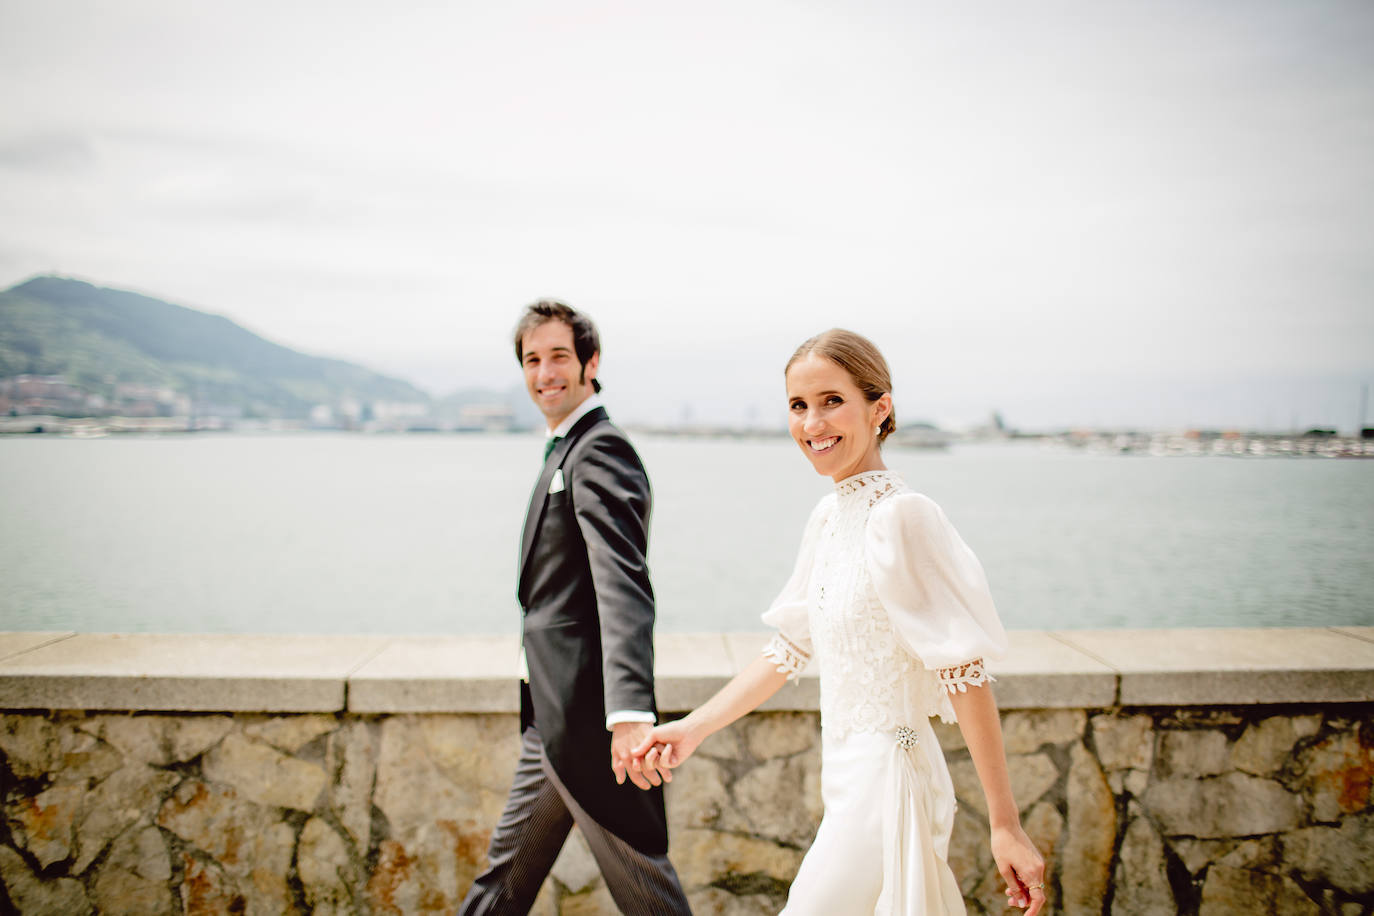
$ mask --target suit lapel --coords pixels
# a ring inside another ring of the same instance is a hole
[[[529,503],[522,538],[519,581],[523,581],[524,572],[548,499],[548,489],[551,484],[555,471],[561,467],[567,454],[578,438],[597,422],[606,419],[607,415],[603,406],[590,411],[580,419],[563,439],[556,444],[546,461]]]

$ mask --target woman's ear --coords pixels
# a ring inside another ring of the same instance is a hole
[[[874,427],[880,427],[892,413],[892,399],[890,393],[885,393],[873,403],[875,408],[874,421]]]

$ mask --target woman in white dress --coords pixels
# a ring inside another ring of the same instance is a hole
[[[877,348],[859,334],[835,329],[808,340],[795,352],[785,371],[791,435],[818,472],[834,479],[835,491],[821,500],[806,525],[795,572],[762,619],[778,631],[757,660],[686,718],[657,727],[636,752],[652,782],[683,762],[706,737],[760,705],[814,658],[820,667],[823,820],[789,893],[785,916],[853,914],[963,914],[963,900],[947,859],[955,802],[951,779],[929,721],[934,714],[959,723],[987,799],[991,849],[1007,886],[1008,902],[1034,916],[1044,904],[1044,860],[1022,829],[1009,782],[998,714],[983,660],[1003,654],[1007,642],[979,563],[934,502],[912,490],[882,463],[881,443],[895,428],[889,371]]]

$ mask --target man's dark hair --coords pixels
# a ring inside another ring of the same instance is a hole
[[[571,329],[574,342],[574,349],[581,368],[579,383],[585,382],[585,368],[587,363],[600,349],[598,332],[591,319],[562,302],[550,299],[544,299],[528,305],[514,331],[514,345],[517,362],[523,364],[523,337],[529,332],[551,320],[561,321]],[[592,384],[595,393],[601,390],[600,382],[594,378]]]

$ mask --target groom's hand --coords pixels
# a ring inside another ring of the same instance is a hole
[[[632,752],[654,730],[651,723],[622,722],[614,725],[612,729],[611,752],[611,766],[618,784],[623,784],[627,776],[634,785],[642,789],[648,789],[661,784],[662,779],[654,766],[641,758],[636,758]]]

